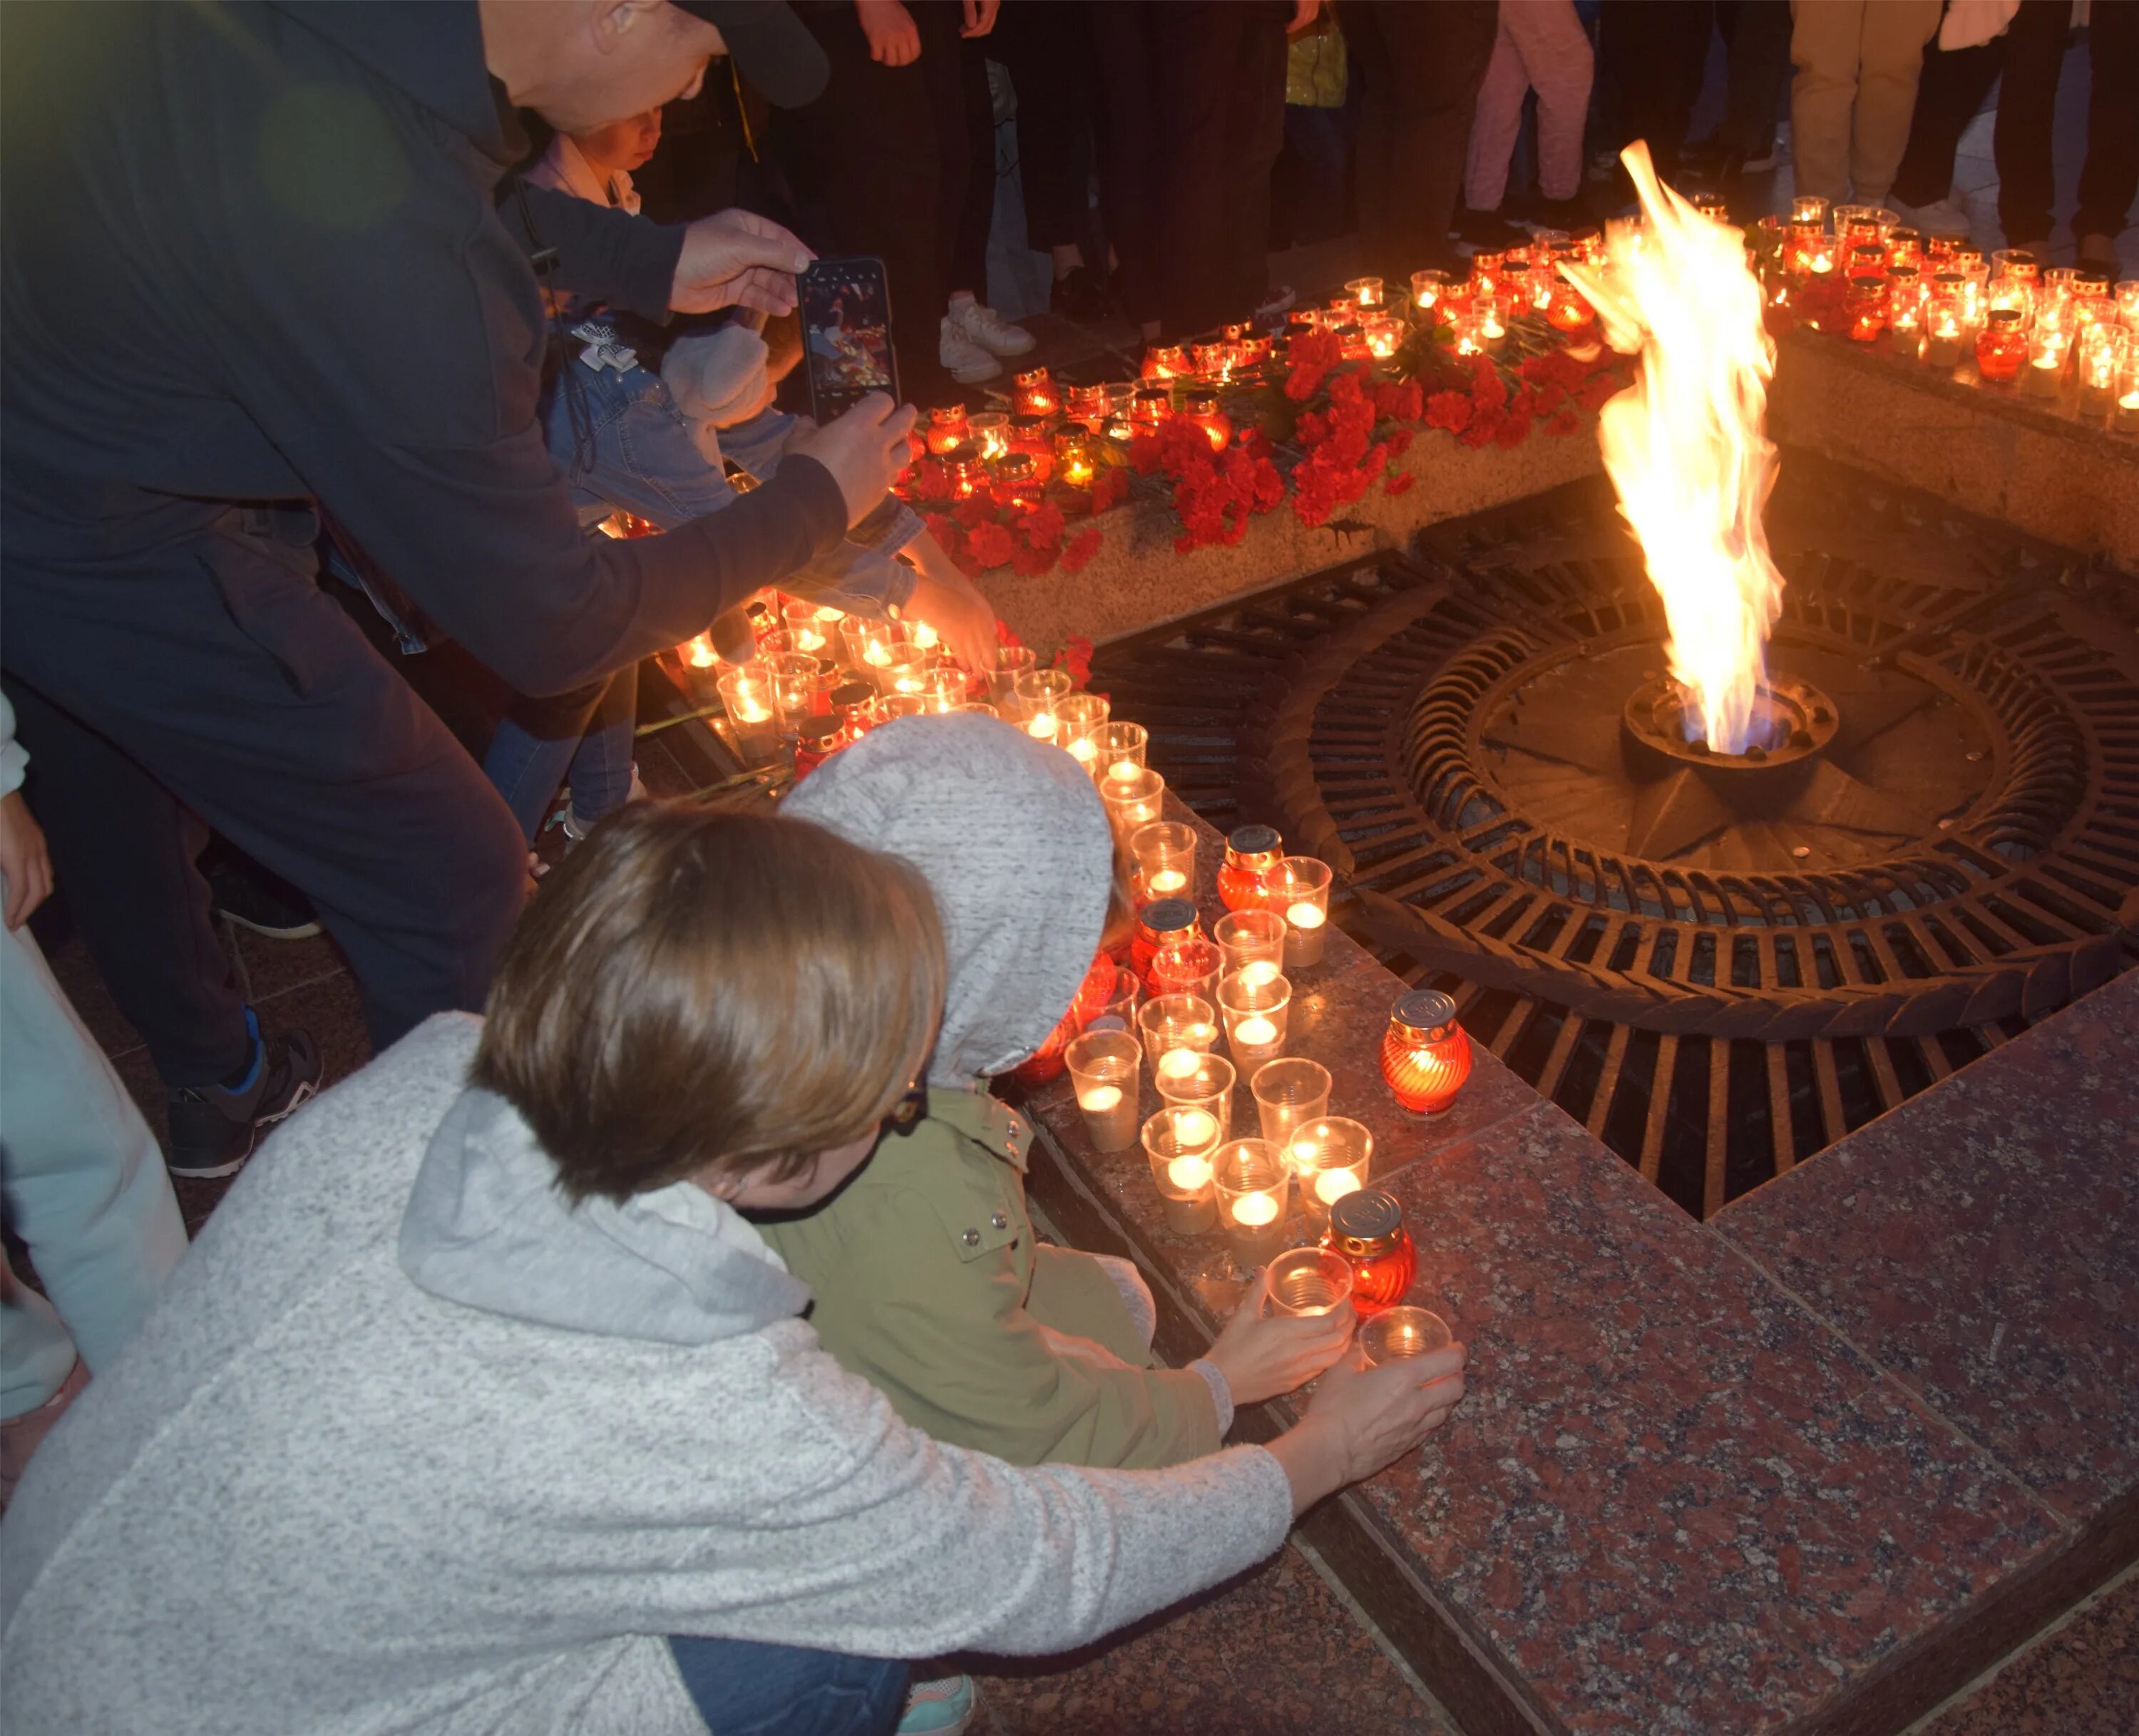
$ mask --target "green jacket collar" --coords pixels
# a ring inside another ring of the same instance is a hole
[[[1027,1168],[1027,1155],[1033,1135],[1030,1125],[1015,1111],[982,1089],[959,1090],[931,1087],[928,1119],[943,1123],[955,1132],[986,1147],[990,1152],[1011,1163],[1021,1174]]]

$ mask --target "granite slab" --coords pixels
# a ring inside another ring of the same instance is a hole
[[[2139,1485],[2139,973],[2128,973],[1722,1211],[1714,1227],[1875,1362],[1984,1446],[2069,1520],[2080,1524]]]

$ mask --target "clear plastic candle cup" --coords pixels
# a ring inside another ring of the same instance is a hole
[[[883,663],[873,666],[870,673],[884,697],[903,697],[920,701],[922,711],[928,710],[928,697],[930,682],[929,653],[918,645],[909,643],[892,643],[885,651]]]
[[[1192,1068],[1162,1064],[1153,1073],[1154,1082],[1162,1102],[1177,1106],[1202,1108],[1216,1120],[1221,1138],[1230,1131],[1232,1092],[1237,1078],[1236,1069],[1224,1057],[1213,1054],[1197,1054]]]
[[[1094,1015],[1085,1028],[1089,1030],[1117,1029],[1128,1033],[1143,1049],[1143,1040],[1138,1022],[1142,992],[1137,975],[1125,965],[1118,965],[1114,987],[1098,1012]]]
[[[1226,975],[1246,973],[1265,979],[1282,974],[1287,929],[1283,916],[1266,908],[1233,911],[1218,921],[1211,932],[1221,952]]]
[[[1027,647],[1003,645],[997,648],[996,665],[988,673],[991,701],[1008,717],[1016,697],[1015,689],[1018,677],[1035,670],[1035,653]]]
[[[1104,795],[1110,787],[1133,779],[1136,774],[1145,769],[1148,736],[1145,726],[1129,721],[1109,721],[1091,732],[1093,750],[1092,772]]]
[[[1271,1307],[1275,1312],[1298,1316],[1320,1316],[1332,1312],[1348,1301],[1353,1278],[1349,1261],[1334,1251],[1317,1246],[1290,1249],[1268,1262],[1268,1288]]]
[[[1205,1110],[1167,1105],[1143,1124],[1142,1135],[1167,1229],[1177,1235],[1196,1235],[1211,1229],[1217,1220],[1211,1161],[1221,1137],[1216,1121]]]
[[[1018,676],[1014,685],[1015,720],[1037,740],[1055,742],[1060,730],[1056,706],[1070,696],[1074,683],[1065,670],[1050,668],[1032,670]]]
[[[1371,1132],[1358,1122],[1346,1117],[1324,1116],[1295,1126],[1283,1153],[1299,1182],[1302,1213],[1316,1225],[1326,1225],[1330,1205],[1368,1185],[1374,1142]]]
[[[1162,821],[1143,825],[1133,834],[1128,843],[1144,898],[1194,897],[1195,866],[1198,837],[1194,827],[1183,823]]]
[[[897,623],[864,616],[847,615],[837,623],[843,663],[868,679],[879,692],[884,691],[879,674],[888,661],[893,646],[908,642],[903,630]]]
[[[1243,1272],[1267,1264],[1284,1249],[1289,1176],[1275,1151],[1260,1139],[1242,1139],[1221,1144],[1211,1159],[1220,1223],[1236,1266]]]
[[[1327,1116],[1333,1078],[1328,1068],[1317,1062],[1300,1058],[1285,1058],[1265,1063],[1251,1075],[1251,1093],[1256,1105],[1261,1137],[1282,1153],[1289,1150],[1295,1133],[1303,1124]]]
[[[1369,1366],[1378,1366],[1385,1362],[1422,1357],[1448,1347],[1453,1341],[1450,1328],[1442,1318],[1422,1308],[1407,1304],[1392,1307],[1372,1317],[1360,1327],[1358,1336],[1363,1357]]]
[[[1215,1048],[1220,1029],[1215,1007],[1203,997],[1188,994],[1157,995],[1145,1001],[1137,1012],[1138,1024],[1156,1083],[1167,1077],[1183,1076],[1195,1071],[1197,1059]]]
[[[1109,775],[1099,780],[1099,787],[1107,813],[1117,839],[1124,843],[1139,829],[1162,818],[1165,780],[1158,772],[1139,768],[1124,778]]]
[[[766,663],[755,660],[724,669],[717,678],[717,691],[726,711],[727,736],[729,746],[746,767],[758,768],[772,763],[781,751],[781,723],[773,672]]]
[[[835,610],[830,619],[820,619],[819,606],[808,602],[790,600],[783,605],[781,613],[786,628],[793,634],[795,650],[816,656],[835,655],[837,648],[833,640],[839,622],[845,618]]]
[[[798,652],[779,654],[766,659],[786,731],[791,735],[798,729],[801,718],[829,712],[828,697],[820,682],[824,666],[815,654]]]
[[[1122,1151],[1137,1141],[1138,1126],[1138,1081],[1143,1051],[1139,1039],[1128,1030],[1088,1030],[1069,1043],[1065,1056],[1076,1097],[1095,1150],[1108,1153]]]
[[[1236,1067],[1248,1073],[1282,1054],[1287,1035],[1291,985],[1283,975],[1267,976],[1251,970],[1234,974],[1221,981],[1218,990],[1220,1009]]]
[[[1092,694],[1072,693],[1057,702],[1055,708],[1058,727],[1055,742],[1073,756],[1089,773],[1092,769],[1096,754],[1093,735],[1109,721],[1110,707],[1109,700]]]
[[[1320,964],[1324,953],[1332,873],[1329,865],[1313,857],[1288,856],[1266,879],[1268,907],[1281,915],[1286,925],[1284,962],[1287,971]]]

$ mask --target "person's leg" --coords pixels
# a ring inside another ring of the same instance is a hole
[[[2086,156],[2078,184],[2073,231],[2085,249],[2102,240],[2112,243],[2125,226],[2139,187],[2139,0],[2092,0],[2089,22],[2090,92]],[[2097,245],[2091,247],[2090,260],[2103,252]]]
[[[1882,0],[1866,8],[1861,40],[1858,87],[1852,126],[1851,174],[1857,201],[1876,207],[1884,204],[1908,139],[1925,44],[1936,34],[1942,0]]]
[[[383,1048],[433,1012],[481,1009],[496,956],[522,903],[526,847],[509,811],[449,732],[316,584],[310,543],[281,540],[233,509],[123,573],[13,570],[0,597],[10,670],[120,748],[242,852],[307,893],[355,970],[374,1044]]]
[[[1246,314],[1260,306],[1270,291],[1268,260],[1272,233],[1272,178],[1285,142],[1286,27],[1291,7],[1278,0],[1254,0],[1246,7],[1236,86],[1231,97],[1228,158],[1232,169],[1227,208],[1227,229],[1232,252],[1227,297]]]
[[[1852,115],[1857,100],[1860,42],[1867,0],[1792,0],[1794,19],[1791,53],[1796,72],[1791,95],[1794,183],[1798,193],[1818,196],[1835,203],[1848,197]]]
[[[2023,0],[2008,27],[1994,134],[1994,158],[1999,177],[1999,216],[2008,246],[2037,245],[2048,240],[2054,223],[2055,187],[2051,142],[2058,86],[2068,45],[2070,7],[2061,0]]]
[[[1395,172],[1395,119],[1400,98],[1389,49],[1380,29],[1381,10],[1368,0],[1335,0],[1353,76],[1359,81],[1359,101],[1353,152],[1353,183],[1362,243],[1366,260],[1377,269],[1384,269],[1397,251],[1397,215],[1392,184]],[[1445,234],[1434,252],[1437,258],[1447,250]]]
[[[1464,188],[1464,203],[1472,212],[1497,212],[1505,195],[1512,154],[1521,125],[1523,104],[1530,81],[1510,16],[1520,8],[1520,0],[1501,0],[1495,45],[1477,95],[1467,149]]]
[[[27,1249],[52,1309],[91,1375],[107,1369],[140,1326],[188,1245],[184,1225],[153,1134],[125,1088],[68,1002],[27,930],[0,931],[0,1175],[10,1220]],[[51,1323],[37,1322],[22,1350],[10,1344],[0,1414],[14,1415],[51,1396],[57,1378],[42,1392],[25,1390],[17,1357],[44,1362],[38,1380],[54,1372]]]
[[[243,1000],[212,916],[209,888],[194,865],[208,841],[208,829],[135,760],[31,687],[10,681],[20,738],[32,757],[27,788],[54,858],[57,883],[72,922],[120,1010],[140,1035],[167,1087],[210,1086],[228,1079],[248,1064],[251,1050]]]
[[[1627,142],[1646,141],[1659,175],[1667,182],[1676,179],[1713,23],[1711,0],[1604,0],[1601,27],[1620,86],[1620,131]]]
[[[1726,115],[1720,133],[1725,153],[1741,162],[1759,162],[1773,154],[1784,83],[1789,78],[1791,20],[1789,0],[1738,0],[1730,35],[1727,62]]]
[[[569,778],[572,799],[567,830],[581,836],[594,825],[624,806],[631,797],[634,778],[633,752],[637,712],[638,667],[633,664],[613,674],[599,698],[571,760]]]
[[[1150,37],[1153,9],[1140,0],[1114,0],[1086,11],[1099,72],[1097,137],[1103,216],[1118,258],[1120,291],[1129,320],[1143,325],[1158,318],[1158,250],[1155,214],[1158,188],[1156,111],[1158,100]]]
[[[682,1683],[709,1729],[721,1736],[882,1736],[896,1729],[903,1705],[909,1671],[907,1664],[760,1642],[672,1636],[668,1643]]]
[[[528,843],[533,843],[540,833],[560,786],[564,783],[597,708],[611,684],[606,679],[558,696],[515,696],[498,724],[483,762],[483,772],[512,813]]]
[[[1156,1321],[1154,1304],[1134,1265],[1120,1259],[1047,1245],[1035,1245],[1032,1281],[1026,1301],[1026,1311],[1039,1323],[1055,1332],[1091,1340],[1131,1366],[1148,1366],[1152,1362],[1151,1340]]]
[[[1088,237],[1089,180],[1095,81],[1091,24],[1085,7],[1066,0],[1022,0],[1004,9],[986,45],[1009,69],[1017,99],[1016,142],[1028,245],[1039,251],[1079,250]]]
[[[1501,0],[1502,29],[1512,26],[1527,81],[1539,91],[1537,132],[1540,190],[1546,199],[1559,203],[1573,198],[1579,189],[1583,164],[1583,144],[1594,69],[1592,47],[1571,0]]]
[[[1160,320],[1168,339],[1185,339],[1224,320],[1244,318],[1249,311],[1234,306],[1228,198],[1235,172],[1228,159],[1229,125],[1249,22],[1246,10],[1227,0],[1175,0],[1155,11],[1153,46],[1156,64],[1168,70],[1172,90],[1158,120],[1159,193],[1156,208],[1160,263]]]
[[[966,293],[984,303],[987,301],[986,257],[996,191],[996,130],[985,41],[962,41],[953,36],[952,59],[957,70],[957,105],[952,111],[958,121],[956,162],[945,164],[946,200],[954,176],[959,195],[950,228],[945,281],[952,294]]]
[[[1907,142],[1890,189],[1892,198],[1913,208],[1931,205],[1951,197],[1958,142],[1998,77],[2004,55],[2003,38],[1951,52],[1931,45],[1926,47]]]
[[[1386,274],[1445,260],[1450,252],[1447,237],[1463,176],[1467,141],[1478,94],[1497,37],[1497,6],[1490,0],[1446,0],[1431,6],[1416,6],[1405,0],[1370,0],[1356,10],[1370,16],[1378,37],[1379,58],[1366,66],[1369,94],[1379,81],[1388,105],[1388,149],[1378,232],[1368,236],[1371,256]],[[1359,162],[1362,193],[1376,168],[1363,150]],[[1348,36],[1354,9],[1341,11]]]

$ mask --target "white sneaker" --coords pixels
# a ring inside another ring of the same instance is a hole
[[[1001,318],[995,311],[971,298],[961,297],[952,301],[947,321],[972,343],[997,356],[1008,357],[1026,355],[1035,348],[1036,340],[1030,332]]]
[[[967,337],[949,316],[944,318],[940,327],[939,363],[961,384],[976,384],[996,379],[1002,373],[1001,364],[992,354]]]
[[[1910,207],[1891,198],[1888,203],[1912,227],[1926,236],[1967,237],[1971,227],[1970,215],[1948,198],[1919,207]]]

